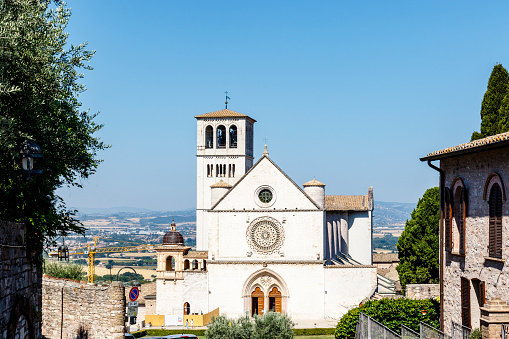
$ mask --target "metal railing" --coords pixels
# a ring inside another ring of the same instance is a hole
[[[363,313],[359,313],[359,321],[356,328],[356,339],[400,339],[400,336],[392,331],[388,328]]]
[[[423,339],[452,339],[452,337],[431,326],[421,322],[420,325],[420,338]]]
[[[452,337],[456,339],[469,339],[470,336],[472,331],[471,329],[463,325],[457,323],[453,321],[452,324]]]
[[[401,339],[420,339],[419,333],[416,332],[409,328],[404,325],[401,325]]]
[[[501,338],[504,339],[509,339],[509,325],[507,324],[502,324],[501,327]]]

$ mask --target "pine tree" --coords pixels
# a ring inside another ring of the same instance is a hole
[[[481,107],[481,124],[480,133],[475,131],[472,135],[471,140],[475,140],[508,131],[509,128],[507,128],[509,117],[507,117],[507,111],[509,108],[509,102],[506,102],[507,106],[503,111],[500,110],[504,100],[509,92],[509,72],[500,64],[494,65],[494,67],[488,82],[487,90],[484,95]],[[501,112],[504,116],[500,116]],[[503,124],[500,120],[504,120]]]
[[[410,283],[437,283],[439,280],[439,222],[440,218],[439,211],[439,188],[435,187],[427,190],[417,204],[411,215],[411,219],[406,221],[405,228],[400,237],[397,244],[398,254],[400,261],[397,268],[401,284],[403,288]]]

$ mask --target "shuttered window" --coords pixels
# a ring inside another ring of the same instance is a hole
[[[470,284],[469,280],[465,278],[461,278],[461,305],[462,309],[461,311],[462,321],[462,325],[471,328],[471,324],[470,321],[471,317],[470,306]]]
[[[454,195],[454,216],[455,220],[459,239],[454,239],[454,241],[458,241],[458,245],[457,249],[460,254],[465,254],[465,229],[466,207],[466,189],[461,186],[456,188]]]
[[[450,190],[447,188],[445,188],[444,193],[444,217],[443,215],[444,220],[444,224],[445,250],[447,251],[451,251],[452,245],[451,246],[452,238],[452,230],[451,226],[452,222],[451,217],[451,201]]]
[[[502,258],[502,192],[500,187],[496,182],[491,189],[489,200],[489,256],[495,258]]]

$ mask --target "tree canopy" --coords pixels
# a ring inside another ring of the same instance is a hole
[[[473,132],[471,139],[472,141],[493,135],[509,131],[509,72],[500,64],[494,65],[494,67],[489,79],[487,89],[484,95],[481,107],[481,123],[480,132]]]
[[[411,219],[406,221],[405,228],[400,237],[397,244],[400,261],[396,269],[397,269],[402,287],[405,288],[406,284],[413,283],[437,283],[439,280],[439,222],[440,218],[439,211],[439,188],[435,187],[427,190],[418,202],[416,207],[411,214]]]
[[[91,70],[89,62],[94,52],[86,50],[86,43],[71,46],[67,42],[68,35],[65,31],[71,12],[60,0],[0,0],[0,173],[0,219],[25,223],[28,227],[32,245],[40,249],[43,240],[72,231],[83,232],[82,228],[73,211],[67,209],[62,199],[55,193],[56,189],[64,185],[80,186],[78,179],[85,178],[94,173],[100,161],[97,157],[97,152],[107,147],[95,134],[102,126],[94,122],[95,115],[82,110],[78,97],[86,88],[79,81],[83,76],[79,69]],[[42,174],[32,175],[28,181],[21,171],[20,147],[27,140],[37,143],[42,150],[43,158],[38,158],[34,169],[43,170]]]

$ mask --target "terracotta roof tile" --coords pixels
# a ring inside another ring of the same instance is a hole
[[[247,115],[234,111],[228,109],[224,109],[222,110],[216,111],[199,115],[195,116],[195,118],[220,118],[237,117],[248,118],[255,121],[257,121],[251,118]]]
[[[373,253],[373,258],[372,256],[373,262],[373,263],[388,262],[399,262],[399,260],[398,253]]]
[[[509,132],[503,133],[491,136],[481,139],[462,144],[444,149],[435,151],[426,155],[426,156],[420,159],[422,161],[427,160],[431,160],[443,158],[450,156],[456,155],[455,153],[461,153],[469,151],[477,151],[477,148],[486,147],[491,145],[496,146],[496,144],[502,143],[509,140]]]
[[[227,183],[222,180],[219,180],[221,181],[215,183],[210,186],[212,188],[230,188],[233,186]]]
[[[368,195],[353,196],[339,195],[325,195],[325,209],[331,211],[348,211],[346,210],[359,211],[368,210]]]
[[[324,183],[320,182],[315,179],[312,180],[303,184],[304,187],[309,186],[327,186]]]

